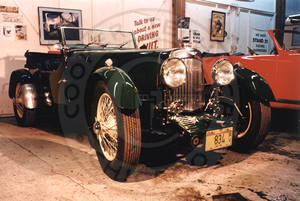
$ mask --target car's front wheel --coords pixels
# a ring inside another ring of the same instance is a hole
[[[16,86],[15,90],[15,94],[13,106],[14,108],[14,112],[18,125],[23,127],[26,126],[31,126],[34,124],[35,120],[35,109],[31,109],[27,108],[26,107],[24,104],[23,95],[24,91],[23,93],[21,86],[21,83],[18,83]]]
[[[261,100],[262,101],[254,100],[250,100],[252,101],[247,101],[241,104],[241,112],[243,116],[239,118],[237,130],[237,138],[233,142],[231,149],[238,152],[248,152],[262,143],[266,136],[270,126],[271,120],[271,110],[269,102]]]
[[[122,109],[116,106],[113,101],[104,81],[98,81],[95,87],[92,100],[91,109],[91,119],[93,122],[92,130],[94,137],[93,137],[97,142],[95,147],[100,164],[104,172],[112,179],[120,181],[124,181],[128,176],[134,172],[139,160],[141,149],[141,127],[138,109]]]

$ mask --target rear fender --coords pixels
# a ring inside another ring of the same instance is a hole
[[[26,84],[32,84],[33,82],[32,74],[27,70],[25,69],[21,69],[12,72],[10,77],[9,90],[9,97],[12,98],[15,96],[15,91],[17,83],[21,82],[21,85]]]
[[[243,95],[251,96],[253,98],[261,99],[267,101],[274,101],[275,99],[274,95],[269,85],[264,78],[263,79],[260,75],[253,71],[245,68],[241,68],[239,67],[234,69],[235,76],[238,81],[239,85],[243,88],[239,91],[243,91]]]
[[[141,105],[141,101],[139,97],[139,94],[133,82],[130,78],[124,71],[119,68],[113,67],[104,67],[95,71],[94,74],[101,76],[101,79],[106,83],[111,96],[114,102],[118,107],[126,109],[135,109],[140,107]]]
[[[24,106],[29,109],[33,109],[37,107],[37,95],[36,88],[34,84],[25,84],[21,85],[21,86],[23,102]]]

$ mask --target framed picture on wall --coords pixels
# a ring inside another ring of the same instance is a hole
[[[68,9],[56,8],[42,7],[38,7],[39,26],[40,44],[43,45],[51,45],[59,42],[59,35],[58,28],[62,26],[71,27],[82,27],[82,15],[81,10]],[[68,43],[77,44],[82,43],[82,33],[78,30],[68,30],[68,34],[66,34],[66,40],[68,40]]]
[[[222,12],[212,11],[211,20],[210,38],[211,41],[217,41],[222,42],[224,41],[225,33],[226,35],[225,28],[225,20],[226,14]]]

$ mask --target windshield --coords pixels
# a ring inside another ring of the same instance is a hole
[[[71,48],[90,48],[95,49],[99,48],[118,49],[126,49],[130,48],[131,49],[136,47],[134,38],[132,32],[127,31],[109,30],[99,29],[95,29],[71,27],[61,27],[61,33],[62,41],[63,45],[69,46]]]

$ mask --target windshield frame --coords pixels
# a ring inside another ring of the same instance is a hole
[[[133,32],[131,31],[116,30],[106,29],[99,29],[91,28],[73,27],[60,27],[61,37],[61,43],[64,47],[68,47],[63,49],[69,49],[70,45],[67,41],[66,38],[65,30],[68,29],[83,31],[83,30],[92,31],[107,32],[111,32],[126,33],[131,34],[133,45],[135,47],[131,49],[138,49],[135,37]],[[82,38],[82,32],[78,33],[80,34]],[[122,46],[120,46],[119,48],[120,50]],[[87,47],[88,45],[84,46]]]
[[[269,30],[267,31],[273,42],[277,50],[278,54],[286,54],[290,52],[294,52],[300,50],[300,47],[298,46],[293,47],[295,48],[290,49],[286,49],[282,47],[282,46],[276,38],[275,35],[275,33],[284,33],[282,34],[288,33],[292,34],[295,33],[300,34],[300,32],[299,31],[282,29],[275,29],[273,30]],[[292,42],[292,39],[291,40]]]

